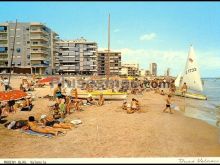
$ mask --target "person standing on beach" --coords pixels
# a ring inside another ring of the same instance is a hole
[[[4,86],[6,92],[9,88],[9,81],[7,77],[5,77],[2,82],[2,83]]]
[[[167,112],[166,111],[168,107],[170,111],[170,114],[174,114],[173,113],[171,110],[171,95],[168,95],[167,99],[166,100],[166,106],[164,110],[163,111],[163,112]]]
[[[185,81],[181,89],[182,95],[183,96],[185,96],[186,93],[188,88],[186,84],[186,83]]]
[[[54,96],[56,99],[56,101],[59,105],[61,102],[62,97],[63,98],[61,86],[63,85],[60,83],[58,85],[54,90]]]

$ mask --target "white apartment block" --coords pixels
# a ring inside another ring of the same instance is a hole
[[[58,47],[59,53],[56,57],[55,62],[56,71],[63,74],[80,75],[92,75],[96,73],[97,73],[97,43],[95,42],[90,42],[86,40],[83,38],[75,40],[60,40],[58,43]]]

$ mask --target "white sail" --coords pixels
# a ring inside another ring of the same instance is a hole
[[[181,72],[177,77],[175,81],[175,86],[178,87],[180,86],[181,74],[182,76]]]
[[[203,91],[203,88],[201,79],[199,70],[196,59],[194,50],[192,46],[193,45],[191,45],[188,56],[186,63],[185,70],[183,74],[183,79],[181,83],[182,86],[185,81],[189,89],[199,91]]]

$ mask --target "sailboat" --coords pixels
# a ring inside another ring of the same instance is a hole
[[[178,87],[181,87],[185,82],[187,86],[189,91],[192,91],[190,92],[186,91],[185,97],[190,98],[202,100],[207,100],[207,97],[201,93],[203,90],[203,85],[200,74],[198,65],[196,59],[195,52],[192,45],[191,44],[185,67],[185,69],[182,75],[182,81],[180,73],[175,81],[175,85]],[[177,90],[175,94],[175,95],[179,96],[182,96],[182,94],[180,90]]]

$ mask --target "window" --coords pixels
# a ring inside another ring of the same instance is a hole
[[[0,52],[3,53],[7,52],[7,47],[0,47]]]
[[[27,31],[29,31],[29,28],[26,28]]]
[[[20,50],[22,49],[18,48],[16,49],[17,53],[20,53],[22,51]]]
[[[30,55],[27,55],[27,58],[30,59]]]
[[[7,29],[7,27],[5,26],[0,26],[0,31],[6,31]]]
[[[30,44],[30,41],[27,41],[27,44]]]

